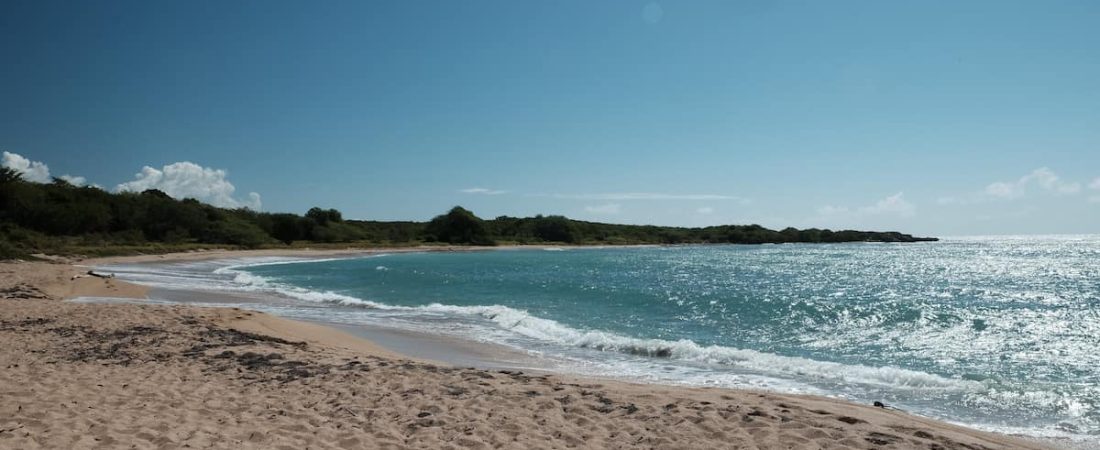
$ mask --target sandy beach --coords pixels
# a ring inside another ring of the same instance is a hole
[[[107,263],[286,255],[287,251],[211,252],[76,261],[0,263],[0,407],[0,448],[257,448],[270,449],[339,448],[766,448],[887,448],[970,449],[1045,448],[1040,442],[964,428],[891,410],[825,398],[733,390],[646,385],[559,375],[464,368],[404,357],[335,329],[239,309],[129,304],[81,304],[61,301],[76,296],[144,298],[146,288],[113,279],[87,276],[88,267]],[[294,252],[295,257],[354,254],[364,250]]]

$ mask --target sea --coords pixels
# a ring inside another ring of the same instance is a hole
[[[193,262],[131,264],[100,267],[123,279],[154,286],[152,301],[196,301],[258,309],[287,317],[358,327],[396,329],[512,349],[541,362],[548,370],[661,384],[743,388],[828,396],[866,404],[877,401],[911,413],[987,430],[1094,445],[1100,441],[1100,235],[948,238],[940,242],[626,247],[549,247],[457,252],[412,252],[320,259],[269,257]],[[179,290],[218,292],[220,296],[168,296]]]

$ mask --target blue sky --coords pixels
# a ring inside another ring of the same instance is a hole
[[[1100,232],[1100,1],[837,2],[744,2],[277,2],[93,2],[7,1],[0,4],[0,144],[9,166],[47,165],[52,176],[75,175],[110,190],[153,187],[223,205],[261,205],[263,210],[301,212],[315,205],[338,208],[351,218],[425,220],[459,203],[483,216],[553,214],[598,221],[696,226],[727,223],[884,229],[936,235]]]

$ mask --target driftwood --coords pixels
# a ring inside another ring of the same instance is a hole
[[[100,278],[114,278],[115,274],[103,274],[95,273],[94,271],[90,270],[87,273],[88,275]]]

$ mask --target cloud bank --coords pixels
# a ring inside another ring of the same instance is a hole
[[[86,178],[81,176],[62,175],[56,178],[58,178],[76,186],[83,186],[87,184]]]
[[[259,211],[262,205],[259,193],[250,192],[245,199],[234,198],[236,187],[227,180],[228,173],[224,170],[208,168],[191,162],[184,161],[166,165],[159,170],[148,166],[143,167],[141,172],[137,173],[134,180],[118,185],[115,190],[121,192],[140,192],[150,189],[157,189],[176,199],[190,198],[219,207],[228,208],[247,208]]]
[[[1064,196],[1079,194],[1083,190],[1081,182],[1066,182],[1052,170],[1046,167],[1036,169],[1014,181],[999,181],[988,184],[982,191],[973,193],[959,197],[942,197],[936,201],[942,205],[964,205],[994,201],[1010,201],[1027,197],[1029,193],[1036,192]],[[1099,181],[1094,181],[1089,186],[1090,188]]]
[[[25,181],[36,183],[48,183],[53,181],[49,168],[45,163],[30,160],[19,154],[4,151],[0,160],[0,166],[14,170],[20,174]],[[88,185],[86,178],[81,176],[74,176],[66,174],[55,177],[76,186],[83,186]],[[90,185],[99,188],[95,183]]]
[[[993,182],[984,189],[985,194],[995,198],[1014,199],[1024,196],[1029,186],[1036,186],[1040,189],[1058,194],[1074,194],[1080,192],[1081,188],[1080,183],[1068,183],[1063,181],[1050,168],[1041,167],[1013,182]]]
[[[48,166],[42,162],[32,161],[18,154],[4,151],[0,160],[0,165],[18,172],[24,180],[36,183],[47,183],[51,181],[51,178]]]
[[[913,217],[916,213],[916,209],[915,205],[905,200],[903,191],[882,199],[871,205],[851,209],[843,206],[839,207],[828,205],[818,209],[819,216],[847,216],[860,217],[873,216],[892,215],[900,217]]]

